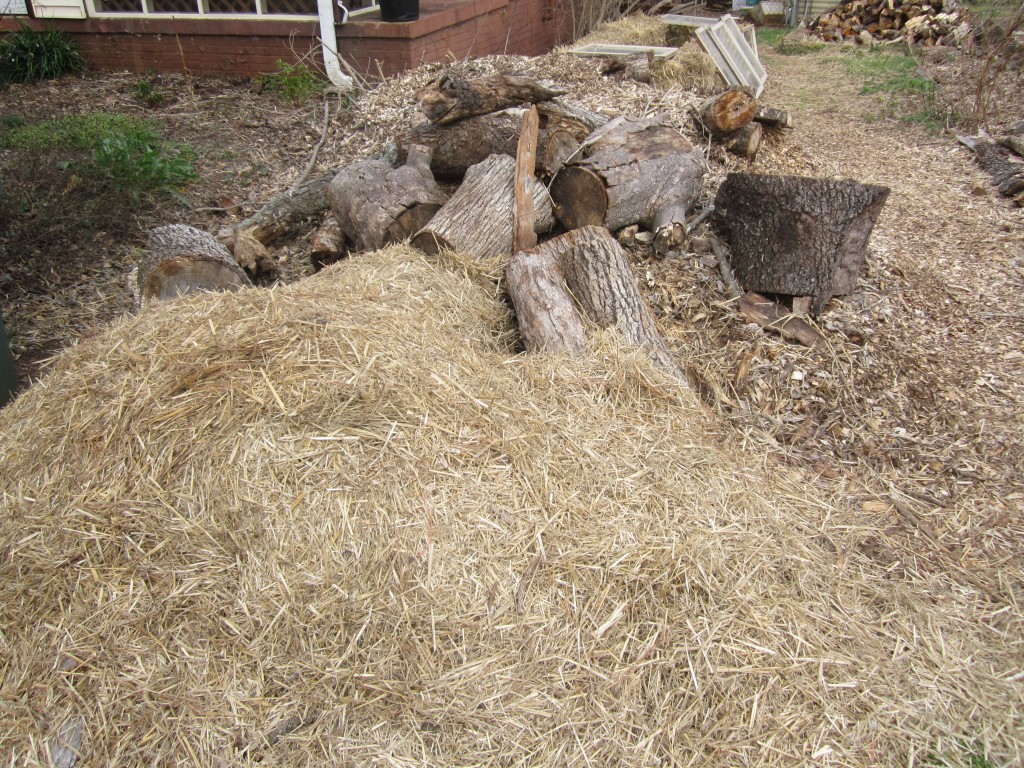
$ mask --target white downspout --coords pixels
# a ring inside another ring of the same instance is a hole
[[[338,56],[334,14],[334,0],[318,0],[318,7],[320,27],[320,35],[326,73],[332,84],[340,89],[351,90],[354,84],[352,78],[342,72]],[[342,9],[347,18],[347,9]]]

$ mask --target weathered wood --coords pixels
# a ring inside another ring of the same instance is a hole
[[[433,255],[445,248],[461,252],[482,261],[505,260],[512,254],[513,228],[515,160],[507,155],[495,155],[469,169],[461,186],[423,229],[413,237],[413,245]],[[534,181],[532,188],[535,217],[535,232],[540,233],[549,231],[554,224],[552,204],[544,185]]]
[[[1024,135],[1009,135],[1000,139],[999,143],[1004,147],[1012,152],[1019,157],[1024,158]]]
[[[739,156],[749,160],[754,160],[762,144],[763,130],[760,123],[751,122],[724,138],[724,145],[727,150]]]
[[[629,344],[645,348],[657,365],[685,382],[688,378],[669,349],[648,306],[642,296],[635,276],[621,247],[610,232],[603,227],[587,226],[571,231],[545,242],[533,251],[518,253],[510,260],[506,282],[515,307],[527,349],[578,354],[583,348],[585,332],[579,313],[599,328],[616,328]]]
[[[703,170],[702,157],[678,131],[665,123],[663,118],[617,118],[596,131],[584,142],[582,150],[557,173],[550,187],[557,217],[567,229],[590,225],[602,225],[613,231],[634,223],[656,230],[656,245],[667,250],[685,238],[685,212],[699,195]]]
[[[535,214],[534,210],[532,188],[535,182],[534,174],[535,170],[537,141],[539,128],[539,118],[536,108],[532,108],[524,114],[517,151],[514,184],[513,240],[512,247],[513,252],[529,249],[536,245],[537,237],[534,227]]]
[[[753,120],[769,127],[785,128],[790,129],[794,127],[792,116],[788,111],[764,106],[758,104],[754,115]]]
[[[730,173],[719,190],[715,201],[716,217],[724,229],[732,249],[732,265],[740,282],[748,290],[813,297],[812,311],[818,314],[832,296],[853,292],[864,263],[869,235],[889,193],[888,187],[853,182],[789,176]]]
[[[746,321],[756,324],[767,330],[810,347],[814,347],[826,341],[820,332],[800,317],[787,311],[775,302],[755,292],[747,292],[740,297],[737,303],[737,308]]]
[[[549,87],[525,75],[499,74],[468,80],[447,73],[433,83],[417,92],[415,96],[419,109],[431,122],[444,124],[475,116],[497,111],[520,104],[541,102],[565,94],[564,90]]]
[[[754,118],[757,106],[755,98],[743,88],[732,88],[707,99],[698,107],[697,112],[700,125],[713,137],[721,139],[750,123]]]
[[[382,160],[374,159],[364,160],[343,168],[331,183],[328,192],[331,208],[340,227],[356,251],[378,250],[388,244],[403,241],[425,226],[446,201],[447,197],[434,180],[430,170],[431,152],[427,147],[413,145],[409,148],[405,165],[395,168]]]
[[[420,144],[432,148],[431,171],[438,180],[461,181],[469,167],[482,162],[492,154],[505,154],[515,157],[523,109],[511,108],[442,125],[425,121],[409,129],[398,141],[400,150],[403,155],[411,144]],[[557,159],[567,157],[562,148],[572,139],[577,147],[594,129],[607,122],[607,118],[568,102],[553,100],[536,105],[540,116],[540,131],[538,141],[538,170],[551,175],[561,167]]]
[[[253,285],[228,249],[209,234],[183,224],[172,224],[155,228],[149,235],[144,257],[137,273],[137,303],[143,307],[155,300],[171,298],[200,291],[235,290]]]
[[[269,244],[303,220],[321,215],[328,208],[327,189],[337,172],[333,170],[325,174],[305,183],[296,189],[280,194],[261,207],[256,213],[234,226],[222,230],[217,237],[230,250],[234,250],[235,235],[239,232],[245,232],[262,244]]]
[[[559,262],[559,254],[564,247],[563,235],[543,244],[531,251],[518,251],[510,259],[506,272],[506,287],[515,307],[517,322],[527,351],[538,351],[575,356],[583,351],[585,344],[584,324],[566,284]]]
[[[334,216],[329,216],[313,234],[311,240],[310,259],[315,271],[320,271],[323,267],[341,260],[346,254],[344,234]]]
[[[621,80],[628,79],[643,83],[650,83],[652,79],[651,67],[654,57],[652,50],[641,53],[627,56],[613,58],[604,63],[601,68],[602,75]]]
[[[581,145],[571,134],[565,131],[553,131],[547,133],[546,140],[538,150],[537,167],[549,177],[553,177],[577,152]]]
[[[1024,191],[1024,164],[1012,158],[1006,149],[985,138],[958,136],[959,141],[973,150],[978,163],[992,178],[999,192],[1008,197],[1015,197]]]

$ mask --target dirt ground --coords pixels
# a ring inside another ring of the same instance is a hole
[[[733,438],[765,450],[771,459],[806,469],[809,483],[836,484],[861,501],[866,520],[885,522],[891,535],[870,554],[895,569],[938,569],[997,595],[1003,594],[1000,567],[1024,554],[1023,438],[1020,429],[1024,412],[1024,318],[1018,302],[1024,273],[1024,211],[1000,196],[950,131],[934,133],[891,117],[883,96],[862,93],[863,79],[850,74],[841,51],[785,56],[762,50],[771,81],[761,101],[793,111],[797,127],[770,138],[750,170],[846,178],[886,185],[893,189],[871,241],[867,271],[856,294],[834,300],[818,322],[830,343],[823,349],[807,350],[742,324],[706,254],[689,253],[656,261],[641,242],[629,242],[641,282],[672,343],[683,352],[710,405],[737,428]],[[138,76],[108,74],[12,88],[0,94],[0,114],[39,120],[73,112],[112,111],[148,116],[169,136],[196,149],[199,178],[184,191],[190,208],[169,201],[138,214],[125,233],[98,232],[36,249],[8,250],[0,268],[0,304],[24,384],[43,373],[46,359],[132,308],[125,275],[138,260],[149,227],[179,220],[212,231],[248,213],[299,177],[319,137],[324,105],[317,99],[295,107],[260,92],[254,84],[164,76],[157,85],[169,97],[155,109],[137,100]],[[441,71],[431,65],[341,106],[314,174],[378,150],[413,113],[409,93]],[[562,82],[588,106],[644,113],[667,111],[678,125],[690,130],[686,109],[699,95],[635,84],[610,97],[591,65],[553,55],[540,60],[511,59],[458,65],[467,73],[524,67]],[[937,59],[928,65],[951,109],[969,99],[972,61]],[[309,228],[274,246],[283,282],[309,274]],[[710,147],[707,199],[728,170],[747,170],[749,165]],[[1011,79],[998,124],[1020,119],[1023,102]]]

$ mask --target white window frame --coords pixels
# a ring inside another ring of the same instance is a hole
[[[246,12],[232,13],[209,13],[209,0],[197,0],[197,13],[166,13],[153,11],[153,0],[142,0],[143,10],[135,12],[107,11],[98,11],[96,0],[85,0],[88,16],[92,18],[122,18],[126,19],[155,18],[172,20],[179,19],[229,20],[256,19],[275,21],[303,21],[318,20],[318,14],[270,14],[266,12],[266,0],[253,0],[254,11],[250,13]],[[346,19],[372,13],[378,9],[378,0],[371,0],[371,6],[348,12]]]

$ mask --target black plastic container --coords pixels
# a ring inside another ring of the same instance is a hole
[[[380,11],[382,20],[386,22],[408,22],[417,20],[419,17],[419,0],[379,0]]]

